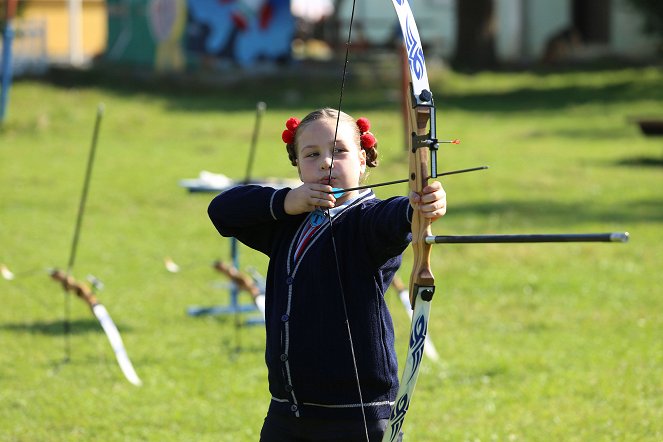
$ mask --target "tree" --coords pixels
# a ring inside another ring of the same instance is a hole
[[[659,0],[628,0],[637,10],[641,12],[644,18],[644,29],[647,33],[658,36],[663,44],[663,1]]]
[[[456,2],[457,8],[457,41],[455,54],[453,58],[453,65],[459,68],[479,69],[496,67],[497,62],[495,44],[496,20],[493,0],[460,0]]]

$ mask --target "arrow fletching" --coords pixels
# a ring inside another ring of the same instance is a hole
[[[178,273],[180,270],[180,266],[173,261],[170,257],[165,257],[164,259],[164,263],[165,267],[169,272],[174,273]]]
[[[0,273],[5,280],[13,280],[15,276],[13,272],[4,264],[0,264]]]

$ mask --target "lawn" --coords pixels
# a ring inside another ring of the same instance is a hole
[[[297,178],[279,137],[286,119],[322,106],[338,106],[338,80],[296,69],[282,76],[221,79],[212,86],[166,80],[158,82],[98,75],[58,75],[51,81],[21,80],[12,87],[7,120],[0,134],[0,259],[14,274],[14,280],[0,280],[0,441],[256,441],[269,401],[263,357],[263,326],[239,326],[234,315],[191,317],[185,312],[190,305],[228,305],[228,282],[210,266],[215,259],[229,260],[229,241],[217,235],[205,213],[213,193],[189,193],[177,183],[204,170],[243,179],[258,100],[267,102],[252,176]],[[461,138],[462,145],[444,145],[439,156],[440,171],[488,164],[489,170],[444,178],[450,210],[433,228],[437,234],[629,231],[632,239],[626,244],[437,245],[431,261],[437,282],[429,332],[442,361],[425,361],[405,425],[406,441],[663,441],[663,247],[663,138],[645,138],[631,120],[639,116],[663,116],[663,72],[658,68],[612,68],[583,71],[462,74],[442,69],[431,69],[440,138]],[[47,275],[47,269],[67,265],[96,111],[99,102],[106,106],[73,275],[80,280],[92,273],[106,285],[97,295],[115,320],[143,386],[135,387],[124,379],[103,331],[84,303],[70,298],[71,336],[64,337],[65,294]],[[369,117],[380,143],[381,164],[369,177],[373,183],[407,176],[395,68],[387,63],[359,67],[350,75],[343,105],[352,115]],[[405,356],[409,321],[394,292],[388,294],[396,328],[399,359]],[[266,272],[266,257],[241,246],[240,267]],[[379,197],[405,193],[404,186],[376,188]],[[167,255],[182,267],[179,273],[169,273],[162,262]],[[401,273],[407,281],[412,260],[408,250]]]

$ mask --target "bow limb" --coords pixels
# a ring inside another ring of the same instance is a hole
[[[108,339],[115,354],[118,364],[126,379],[135,386],[141,386],[142,382],[138,376],[128,356],[118,329],[106,309],[102,304],[96,304],[92,309],[93,313],[100,323]]]
[[[401,279],[397,274],[392,281],[392,285],[397,292],[400,300],[406,311],[410,320],[412,320],[413,312],[412,313],[409,288],[405,286]],[[429,334],[427,334],[425,338],[424,353],[432,362],[439,362],[439,355]]]
[[[433,178],[437,177],[436,152],[438,144],[435,133],[435,109],[428,81],[421,42],[413,15],[407,0],[392,0],[400,23],[407,55],[411,81],[409,100],[410,115],[408,126],[412,136],[408,139],[409,155],[410,191],[420,194],[427,185],[429,176]],[[423,356],[430,312],[430,305],[435,290],[434,279],[430,265],[431,245],[426,242],[426,237],[431,236],[431,222],[415,207],[411,225],[412,232],[413,266],[410,281],[410,301],[413,311],[408,351],[399,388],[382,441],[395,441],[401,430],[414,390]]]
[[[119,366],[127,380],[134,385],[138,386],[142,385],[142,382],[136,373],[124,346],[120,333],[105,307],[101,304],[88,286],[78,282],[69,274],[60,270],[56,269],[50,272],[50,277],[56,281],[60,282],[66,292],[72,292],[87,304],[99,322],[107,337],[115,354]]]

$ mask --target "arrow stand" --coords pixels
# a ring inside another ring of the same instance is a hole
[[[236,324],[239,326],[241,322],[238,316],[244,313],[257,312],[257,308],[254,303],[246,304],[239,303],[239,287],[231,280],[229,288],[229,304],[225,305],[205,306],[190,306],[187,310],[187,314],[191,316],[222,315],[235,315],[236,319]],[[239,268],[239,264],[238,241],[235,237],[231,238],[230,253],[234,268]],[[249,317],[243,321],[243,325],[249,325],[264,324],[263,318]]]

